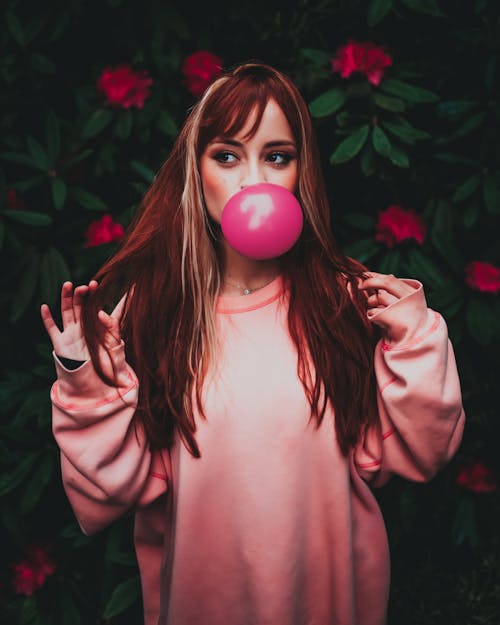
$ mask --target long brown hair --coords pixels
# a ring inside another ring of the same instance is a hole
[[[126,358],[138,376],[140,389],[136,414],[154,447],[170,447],[176,430],[193,456],[201,457],[194,435],[196,431],[193,397],[203,417],[202,388],[217,359],[218,350],[214,307],[222,284],[217,225],[210,220],[205,210],[198,161],[208,143],[217,136],[238,134],[254,109],[257,114],[249,135],[256,132],[269,98],[273,98],[283,110],[298,146],[298,180],[297,195],[303,209],[305,223],[298,243],[281,258],[282,273],[290,289],[288,328],[298,352],[297,369],[319,428],[329,400],[334,408],[337,440],[344,455],[358,442],[364,429],[376,419],[375,382],[372,353],[378,336],[366,316],[366,298],[357,288],[357,279],[366,268],[342,253],[331,234],[329,205],[322,176],[318,150],[309,112],[300,92],[285,75],[262,63],[244,63],[216,80],[190,112],[170,154],[146,193],[117,252],[94,276],[100,285],[84,306],[83,327],[90,354],[99,377],[108,384],[117,384],[105,375],[97,357],[100,337],[97,310],[126,296],[119,323],[126,348]]]

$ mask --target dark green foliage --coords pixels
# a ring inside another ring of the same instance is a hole
[[[125,227],[170,150],[193,99],[183,82],[181,67],[186,55],[204,48],[222,57],[225,68],[247,59],[261,59],[290,74],[304,94],[315,121],[331,205],[334,234],[344,251],[377,271],[422,280],[429,305],[442,313],[447,321],[460,372],[468,421],[462,447],[450,464],[430,484],[411,484],[395,479],[377,494],[387,522],[394,564],[389,625],[494,624],[500,623],[499,544],[500,505],[498,491],[472,493],[456,485],[461,467],[480,458],[499,474],[500,294],[479,292],[466,284],[465,269],[470,260],[500,265],[499,225],[500,215],[500,6],[493,0],[460,3],[449,0],[285,1],[242,0],[238,3],[188,5],[182,2],[106,0],[100,2],[5,0],[0,13],[0,312],[3,330],[0,384],[0,553],[0,622],[25,625],[75,625],[140,623],[141,608],[130,517],[92,538],[81,534],[61,486],[58,452],[51,433],[49,390],[55,376],[49,343],[39,317],[39,305],[47,301],[55,313],[62,281],[86,282],[114,250],[114,243],[85,248],[86,228],[107,213]],[[107,106],[95,85],[104,68],[122,63],[147,72],[154,82],[142,109]],[[331,70],[331,57],[350,39],[382,44],[393,61],[377,86],[357,72],[345,80]],[[374,238],[379,212],[394,204],[413,210],[426,221],[424,244],[408,239],[390,248]],[[48,545],[58,568],[30,598],[14,592],[12,564],[24,558],[29,545]]]

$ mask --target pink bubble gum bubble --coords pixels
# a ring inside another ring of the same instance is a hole
[[[242,255],[259,260],[274,258],[281,255],[290,249],[297,241],[302,230],[303,222],[303,216],[301,207],[296,197],[285,188],[278,185],[267,183],[259,183],[245,188],[233,195],[223,208],[221,219],[221,226],[223,234],[230,246]]]

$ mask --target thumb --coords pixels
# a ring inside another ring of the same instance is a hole
[[[102,324],[105,326],[107,334],[109,334],[114,340],[116,344],[119,344],[121,340],[119,328],[119,321],[118,319],[107,314],[103,309],[98,312],[98,317]],[[108,345],[108,347],[112,347],[112,345]]]

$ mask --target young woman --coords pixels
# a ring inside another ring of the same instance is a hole
[[[451,457],[460,443],[464,420],[456,363],[443,316],[427,307],[421,282],[368,271],[337,248],[330,230],[329,212],[311,120],[303,99],[288,77],[263,64],[240,65],[213,83],[190,113],[172,151],[146,195],[119,249],[88,285],[62,287],[62,333],[44,304],[41,314],[53,344],[57,379],[52,389],[54,434],[60,448],[64,487],[83,531],[91,535],[125,514],[135,512],[135,538],[147,625],[382,625],[385,621],[389,587],[389,554],[384,521],[370,487],[383,485],[393,473],[415,481],[430,480]],[[238,253],[227,242],[220,227],[222,208],[237,191],[260,182],[275,183],[296,194],[303,212],[304,226],[296,245],[278,258],[254,260]],[[111,316],[103,310],[120,300]]]

